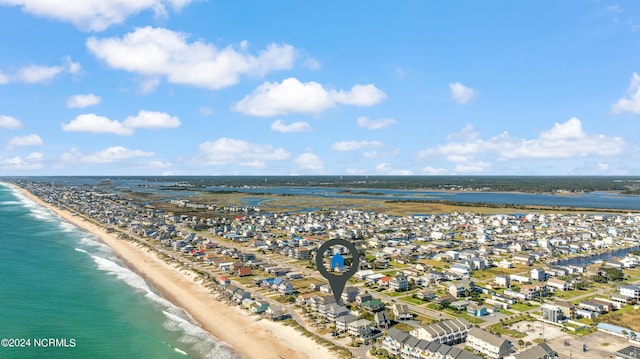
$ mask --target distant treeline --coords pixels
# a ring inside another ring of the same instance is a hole
[[[407,204],[416,203],[432,203],[443,204],[452,206],[465,207],[502,208],[529,210],[542,209],[557,210],[580,211],[582,212],[587,211],[600,212],[604,211],[609,212],[616,212],[625,213],[629,210],[604,209],[590,208],[582,208],[562,206],[525,205],[509,203],[496,203],[474,202],[468,202],[445,200],[388,200],[384,203],[409,203]]]
[[[638,194],[637,187],[640,183],[640,177],[566,176],[269,176],[265,177],[253,176],[221,176],[219,177],[185,177],[157,178],[158,181],[167,181],[186,182],[197,188],[212,186],[240,187],[244,186],[293,187],[343,187],[355,194],[364,194],[373,195],[377,192],[367,193],[357,192],[353,189],[414,189],[487,191],[504,192],[551,193],[565,191],[571,193],[591,192],[596,191],[633,191],[628,194]],[[157,180],[150,178],[145,178],[149,180]]]
[[[610,191],[628,191],[628,194],[639,194],[640,182],[640,177],[614,176],[197,176],[119,177],[108,177],[115,182],[119,180],[137,180],[149,183],[157,183],[161,186],[168,183],[186,183],[193,187],[168,186],[164,189],[181,190],[189,190],[200,189],[212,186],[217,187],[338,187],[346,189],[410,189],[461,190],[508,192],[551,193],[560,191],[575,192]],[[45,177],[38,177],[39,181],[49,179],[59,181],[67,178]],[[103,177],[68,177],[72,179],[103,179]]]
[[[345,190],[339,190],[341,191],[337,191],[337,193],[342,194],[364,195],[379,196],[383,196],[384,194],[385,193],[377,192],[365,191]]]

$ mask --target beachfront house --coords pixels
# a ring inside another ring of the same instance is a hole
[[[350,303],[355,301],[357,296],[359,292],[358,288],[354,287],[346,287],[343,292],[341,296],[341,300],[345,303]]]
[[[360,338],[364,338],[370,335],[372,331],[371,328],[371,322],[366,319],[360,319],[355,321],[348,324],[347,329],[348,334],[355,337]]]
[[[286,319],[290,317],[290,314],[283,308],[279,306],[270,306],[265,312],[265,313],[270,319],[275,321],[282,320]]]
[[[335,323],[337,332],[340,333],[346,332],[348,330],[348,326],[349,324],[358,320],[358,317],[354,315],[350,314],[348,314],[341,316],[337,317]]]

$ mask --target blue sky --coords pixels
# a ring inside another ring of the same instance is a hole
[[[306,174],[365,175],[640,175],[640,4],[636,1],[499,1],[491,3],[472,1],[319,1],[105,0],[0,0],[0,175],[301,175]]]

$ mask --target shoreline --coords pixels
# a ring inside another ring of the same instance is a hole
[[[273,358],[280,359],[333,358],[329,349],[304,336],[293,328],[277,323],[270,322],[266,319],[257,320],[237,307],[229,306],[215,299],[213,294],[201,284],[195,282],[193,276],[173,267],[154,253],[146,251],[142,245],[119,239],[104,228],[66,210],[62,210],[44,201],[23,188],[13,184],[1,182],[0,183],[16,190],[40,206],[44,207],[75,226],[96,236],[99,240],[108,245],[123,264],[139,275],[165,298],[175,305],[185,310],[198,325],[243,358]]]

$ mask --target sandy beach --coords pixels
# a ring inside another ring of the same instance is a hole
[[[259,321],[237,307],[231,307],[214,299],[213,295],[199,283],[194,282],[194,277],[177,270],[152,253],[140,246],[130,242],[119,239],[104,228],[47,203],[25,190],[11,184],[6,184],[16,189],[38,204],[49,209],[65,220],[93,234],[110,247],[125,264],[142,276],[165,297],[176,305],[184,309],[206,330],[219,339],[225,342],[245,358],[285,358],[289,359],[318,358],[334,358],[328,349],[303,336],[293,328],[263,319]]]

